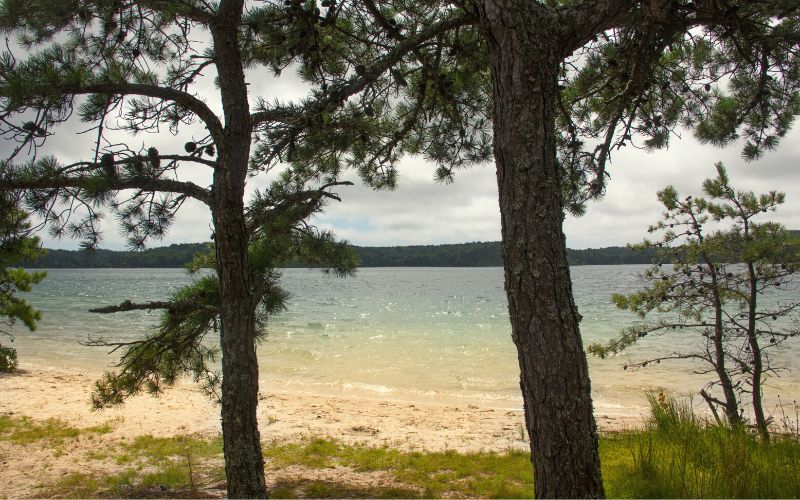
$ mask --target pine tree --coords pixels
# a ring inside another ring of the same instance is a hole
[[[100,313],[152,308],[164,310],[160,325],[150,337],[123,348],[119,370],[99,381],[93,400],[97,406],[117,403],[140,391],[158,392],[188,372],[214,394],[219,381],[225,462],[229,497],[264,497],[266,493],[256,416],[258,373],[255,351],[259,324],[282,304],[276,266],[294,257],[348,274],[354,266],[353,254],[326,233],[314,230],[306,220],[329,200],[340,200],[333,189],[350,183],[340,177],[350,167],[372,188],[392,188],[396,182],[397,145],[408,138],[409,123],[421,116],[419,107],[404,109],[401,120],[386,119],[381,113],[396,97],[397,89],[414,84],[423,95],[430,81],[402,68],[404,57],[435,62],[437,51],[425,45],[465,23],[463,16],[441,16],[437,5],[420,5],[402,20],[409,33],[396,47],[390,47],[370,3],[298,1],[245,4],[244,0],[180,1],[5,0],[0,6],[0,29],[16,40],[0,57],[1,135],[19,145],[0,167],[0,191],[24,190],[26,206],[47,222],[53,235],[80,238],[85,248],[94,249],[102,239],[100,224],[106,209],[116,217],[134,249],[168,232],[177,211],[191,198],[206,206],[212,214],[214,251],[191,267],[213,266],[215,274],[176,292],[168,301],[121,304],[96,308]],[[296,75],[309,90],[305,98],[292,102],[269,101],[269,96],[248,97],[249,73]],[[47,154],[50,136],[68,134],[73,114],[95,135],[94,146],[83,160],[69,163]],[[245,186],[249,176],[272,175],[276,180],[245,204]],[[165,128],[184,139],[168,150],[160,151],[146,140]],[[217,352],[203,346],[203,336],[219,331],[222,375],[208,369]],[[468,147],[456,157],[460,163],[480,161],[489,149]],[[214,75],[216,95],[201,94],[203,75]],[[196,171],[206,171],[210,186],[188,179]],[[134,143],[134,135],[146,138],[144,143]],[[432,135],[417,146],[437,141]]]
[[[502,248],[513,340],[517,347],[537,497],[601,497],[603,493],[587,365],[579,330],[580,317],[573,301],[562,223],[565,212],[582,214],[588,200],[602,198],[613,153],[627,146],[653,150],[668,147],[671,138],[689,127],[702,142],[720,146],[743,139],[743,157],[751,162],[777,146],[800,110],[797,41],[800,30],[800,4],[795,0],[738,1],[734,0],[541,0],[478,0],[438,2],[442,18],[463,17],[463,24],[440,35],[435,59],[407,61],[401,71],[434,66],[423,74],[430,83],[405,89],[405,101],[379,109],[387,117],[396,109],[421,109],[416,121],[409,124],[409,137],[422,139],[404,143],[406,153],[422,152],[440,165],[435,177],[452,183],[456,169],[467,165],[456,160],[463,145],[483,144],[487,130],[493,135],[481,153],[491,148],[496,161],[502,229]],[[382,15],[374,18],[399,48],[411,32],[402,22],[427,2],[364,2]],[[439,138],[425,142],[427,134],[435,134]]]
[[[644,289],[629,295],[613,295],[616,306],[635,312],[642,319],[654,315],[657,319],[636,324],[605,345],[595,344],[589,346],[589,351],[602,357],[620,352],[645,338],[657,335],[682,335],[673,353],[624,365],[626,369],[634,369],[671,360],[690,360],[700,364],[700,373],[712,373],[716,376],[700,393],[719,422],[719,407],[729,425],[742,425],[744,397],[749,397],[757,428],[764,439],[769,439],[768,420],[763,409],[762,395],[766,376],[777,371],[767,353],[799,334],[797,325],[789,321],[800,303],[791,300],[763,301],[774,290],[792,290],[796,288],[797,259],[800,254],[800,242],[779,224],[757,220],[764,212],[775,211],[785,198],[784,194],[774,191],[759,195],[733,189],[723,165],[717,164],[717,177],[703,182],[704,196],[681,196],[671,185],[657,194],[665,209],[662,220],[647,230],[660,235],[657,241],[646,240],[636,248],[657,250],[660,261],[642,274]],[[693,335],[700,338],[695,346],[684,336]],[[722,396],[712,391],[718,387]]]
[[[750,161],[776,147],[800,110],[798,96],[797,38],[800,31],[800,5],[797,1],[633,0],[568,1],[476,0],[480,26],[487,43],[493,82],[492,120],[503,232],[503,255],[513,336],[519,352],[521,379],[535,472],[536,497],[603,496],[588,372],[579,331],[580,316],[573,302],[562,227],[564,212],[582,213],[586,200],[602,197],[612,154],[623,147],[662,149],[687,126],[701,141],[720,146],[739,138],[744,140],[743,156]]]
[[[419,59],[411,67],[435,67],[426,73],[429,84],[404,90],[407,102],[421,103],[418,119],[409,125],[410,137],[425,138],[429,132],[440,137],[423,148],[408,142],[406,152],[421,152],[441,164],[435,176],[448,183],[463,163],[448,161],[448,156],[458,158],[461,145],[481,143],[489,125],[497,171],[502,229],[502,250],[513,339],[517,347],[537,497],[595,497],[604,496],[586,359],[579,330],[580,317],[573,299],[562,224],[565,212],[582,214],[588,200],[602,198],[613,153],[627,146],[652,150],[668,147],[671,138],[688,127],[705,143],[720,146],[743,139],[743,157],[751,162],[776,147],[800,111],[797,41],[800,33],[800,4],[795,0],[744,1],[740,0],[469,0],[438,3],[441,17],[462,16],[465,22],[436,38],[441,47],[432,61]],[[384,16],[374,18],[400,47],[408,33],[402,21],[427,2],[365,2]],[[381,108],[380,112],[392,117],[392,108]],[[426,99],[413,99],[416,88]]]
[[[31,234],[32,228],[27,214],[18,207],[17,197],[15,193],[0,193],[0,335],[15,340],[10,329],[17,321],[21,321],[29,330],[35,330],[38,321],[41,317],[41,313],[33,308],[25,299],[18,297],[18,292],[29,292],[32,285],[41,282],[46,274],[42,272],[28,272],[19,267],[11,267],[22,261],[30,261],[42,255],[43,251],[40,247],[40,240]],[[16,349],[0,345],[0,371],[13,371],[18,365]]]

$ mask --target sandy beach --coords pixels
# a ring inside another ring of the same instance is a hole
[[[97,439],[121,442],[143,435],[163,436],[186,435],[216,436],[220,429],[217,405],[204,396],[190,381],[182,382],[158,398],[145,395],[134,397],[120,407],[94,412],[89,405],[89,394],[98,374],[73,371],[39,369],[22,364],[18,373],[0,375],[0,415],[25,416],[38,420],[58,418],[79,429],[109,423],[113,431],[91,440],[78,440],[62,458],[35,452],[19,453],[4,442],[0,442],[0,460],[3,472],[0,476],[0,491],[4,497],[36,497],[36,487],[48,477],[56,477],[84,470],[87,465],[80,459],[96,445]],[[527,448],[527,443],[521,437],[523,418],[522,411],[482,407],[470,404],[463,405],[401,402],[371,398],[347,398],[338,396],[305,394],[281,390],[260,392],[259,418],[262,441],[294,442],[316,437],[329,437],[348,443],[358,443],[407,450],[501,451]],[[641,421],[641,417],[597,414],[598,424],[604,432],[634,427]]]

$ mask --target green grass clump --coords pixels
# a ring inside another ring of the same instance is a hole
[[[800,444],[794,436],[773,436],[770,442],[765,442],[744,427],[728,427],[705,422],[693,413],[690,405],[670,398],[650,398],[651,416],[646,430],[624,433],[603,439],[601,443],[605,483],[608,495],[614,497],[661,498],[795,498],[800,496]]]
[[[296,464],[314,468],[328,468],[338,466],[350,467],[357,471],[369,472],[386,471],[405,487],[396,488],[397,495],[388,490],[380,494],[373,490],[365,496],[407,496],[439,497],[444,495],[453,496],[474,496],[498,498],[525,498],[533,496],[531,468],[527,453],[519,452],[497,453],[487,452],[463,454],[454,451],[434,452],[402,452],[384,447],[372,447],[361,445],[349,445],[326,439],[316,439],[304,444],[273,444],[265,448],[264,454],[274,465],[281,466]],[[333,485],[327,482],[323,488],[343,488],[349,492],[347,485]],[[288,492],[281,490],[280,494],[272,493],[281,497]],[[309,494],[306,486],[303,491]]]
[[[149,435],[137,436],[132,442],[122,446],[124,452],[134,458],[145,458],[149,462],[168,460],[173,458],[190,456],[196,459],[210,458],[222,453],[222,442],[221,437],[209,439],[193,436],[157,437]]]
[[[75,474],[69,475],[52,484],[43,487],[44,496],[73,497],[102,497],[107,496],[128,498],[147,497],[196,497],[198,493],[198,481],[200,476],[218,478],[223,473],[216,463],[211,466],[216,469],[209,474],[204,462],[221,454],[221,438],[207,439],[191,436],[182,436],[163,438],[147,435],[136,437],[132,442],[123,444],[113,453],[93,453],[89,458],[105,459],[112,458],[120,465],[127,465],[126,469],[120,473],[103,476],[97,476],[90,474]]]
[[[420,498],[420,494],[417,490],[395,487],[384,487],[380,486],[368,487],[361,487],[327,481],[279,481],[269,492],[271,498]]]
[[[42,421],[37,421],[29,417],[15,417],[4,415],[0,417],[0,439],[10,441],[16,444],[25,445],[44,440],[54,443],[59,443],[66,439],[75,438],[85,433],[98,434],[103,434],[111,431],[111,425],[107,424],[81,429],[72,427],[58,419],[49,419]]]
[[[46,496],[64,498],[88,498],[96,495],[101,486],[100,482],[92,474],[77,473],[64,476],[55,483],[42,487],[43,491]]]
[[[70,498],[102,498],[106,497],[119,498],[193,498],[201,496],[180,481],[180,474],[168,470],[144,475],[133,469],[128,469],[120,473],[106,476],[97,476],[92,474],[80,473],[69,474],[56,482],[42,487],[41,491],[45,497]]]

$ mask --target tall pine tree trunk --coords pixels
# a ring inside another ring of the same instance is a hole
[[[242,198],[243,192],[230,193],[223,188],[217,191],[218,196],[214,217],[217,264],[220,285],[222,372],[221,416],[228,498],[266,498],[263,460],[257,421],[258,387],[258,367],[256,355],[255,326],[255,302],[251,277],[247,260],[247,235],[245,231]]]
[[[557,46],[555,20],[548,15],[536,16],[541,10],[528,0],[498,2],[490,0],[480,0],[479,5],[482,26],[488,41],[494,85],[494,141],[502,227],[502,251],[513,340],[517,348],[521,373],[520,380],[534,468],[535,497],[604,497],[587,363],[579,330],[580,317],[573,300],[562,225],[563,217],[560,171],[556,163],[555,130],[555,109],[561,48]]]
[[[238,38],[238,30],[244,6],[244,0],[223,0],[219,5],[218,14],[211,27],[225,123],[225,144],[218,144],[219,163],[214,175],[213,204],[217,265],[220,287],[222,367],[222,408],[221,413],[228,498],[266,498],[264,467],[257,421],[258,387],[258,367],[256,354],[255,318],[256,298],[247,255],[248,241],[243,202],[251,141],[250,110]]]

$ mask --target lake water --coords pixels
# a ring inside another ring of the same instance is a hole
[[[355,278],[342,279],[305,269],[285,269],[282,284],[292,294],[287,311],[272,318],[268,325],[268,337],[259,347],[262,387],[304,392],[363,396],[409,401],[453,401],[516,409],[521,408],[516,351],[512,343],[501,268],[363,268]],[[98,372],[111,366],[115,358],[100,348],[80,345],[88,336],[119,340],[133,339],[147,332],[157,320],[158,312],[133,312],[104,315],[88,313],[88,308],[121,303],[161,299],[191,279],[181,269],[49,269],[47,279],[26,297],[45,315],[35,333],[17,329],[16,347],[21,361],[40,368],[73,369]],[[624,362],[670,352],[680,345],[694,345],[695,339],[684,332],[647,339],[620,357],[604,360],[589,358],[595,405],[600,413],[625,415],[641,413],[645,391],[662,388],[680,394],[696,394],[709,378],[692,372],[693,366],[683,362],[663,363],[632,372],[622,370]],[[631,292],[640,285],[637,276],[646,266],[584,266],[571,268],[576,301],[583,318],[581,326],[585,344],[609,339],[636,319],[633,315],[616,309],[609,299],[613,292]],[[777,357],[780,363],[793,369],[772,380],[766,400],[773,408],[779,395],[788,404],[800,396],[800,368],[797,364],[800,341]]]

